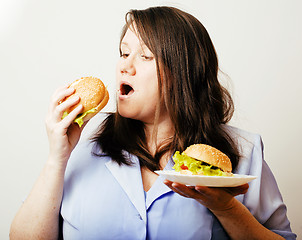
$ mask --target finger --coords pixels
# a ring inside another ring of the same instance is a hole
[[[61,123],[62,121],[63,128],[65,128],[67,130],[69,126],[73,123],[74,119],[80,114],[83,109],[83,107],[81,104],[78,106],[73,110],[63,119],[62,119]]]
[[[163,181],[163,183],[173,190],[172,187],[173,189],[172,184],[173,182],[170,181],[166,179]]]
[[[248,190],[249,186],[247,183],[236,187],[225,188],[226,191],[232,195],[235,196],[242,194],[245,194]]]
[[[191,198],[197,199],[196,200],[201,198],[200,194],[196,191],[194,186],[186,186],[186,185],[175,182],[173,184],[172,182],[172,187],[178,191],[176,192],[182,193],[180,194],[186,197]]]
[[[176,193],[177,193],[182,196],[187,198],[188,196],[185,195],[176,188],[175,189],[173,185],[174,183],[173,182],[166,180],[164,182],[170,189]]]
[[[231,195],[222,188],[216,187],[198,186],[196,186],[195,189],[200,195],[200,199],[206,200],[204,199],[218,199],[221,197],[221,193],[225,198],[225,194],[229,195]]]
[[[69,98],[65,101],[57,106],[54,111],[54,115],[56,120],[59,121],[63,118],[62,117],[63,113],[69,109],[73,106],[77,104],[80,100],[81,99],[77,96],[71,96],[73,97]]]
[[[51,98],[51,102],[50,106],[52,109],[59,105],[65,98],[73,94],[75,90],[74,88],[66,86],[64,86],[59,88],[54,92],[54,93]]]
[[[86,125],[87,125],[88,121],[84,122],[81,126],[81,127],[75,122],[73,121],[71,125],[69,126],[67,130],[67,134],[69,135],[76,129],[80,131],[80,133],[81,133]]]
[[[59,87],[54,91],[54,95],[60,92],[69,88],[69,84],[64,84],[66,85],[63,85]]]
[[[208,187],[204,186],[197,186],[199,185],[195,186],[195,190],[199,192],[200,194],[205,195],[209,195],[211,191],[212,190]]]
[[[173,184],[175,186],[179,187],[177,186],[182,186],[186,188],[188,188],[192,190],[194,190],[195,187],[193,186],[189,186],[175,182],[170,181],[166,179],[165,178],[164,182],[167,186],[171,186],[171,188]]]

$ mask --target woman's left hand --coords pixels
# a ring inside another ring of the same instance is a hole
[[[206,207],[213,212],[218,211],[226,211],[231,209],[236,203],[234,196],[246,193],[250,185],[246,184],[236,187],[221,187],[191,186],[187,186],[176,182],[172,182],[168,180],[165,180],[164,183],[175,192],[179,194],[184,197],[191,198],[195,199]]]

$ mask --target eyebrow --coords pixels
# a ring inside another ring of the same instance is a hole
[[[140,45],[143,50],[145,49],[149,49],[148,48],[145,43],[142,42]],[[122,42],[121,41],[120,46],[124,45],[129,47],[129,44],[126,42]]]
[[[147,50],[147,52],[151,52],[152,55],[153,53],[147,46],[144,42],[140,42],[141,50],[145,55]],[[121,47],[124,46],[131,49],[128,43],[123,41],[122,41],[119,46],[119,48],[120,54],[122,50]]]

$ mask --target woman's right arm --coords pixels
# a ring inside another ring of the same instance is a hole
[[[74,92],[75,90],[66,86],[59,89],[53,94],[46,119],[46,126],[49,142],[49,156],[39,176],[30,193],[18,211],[11,225],[10,234],[10,239],[57,239],[59,231],[59,220],[60,208],[63,192],[64,175],[68,159],[72,151],[78,142],[83,128],[78,127],[73,121],[82,109],[81,105],[73,110],[68,116],[62,119],[63,112],[75,105],[79,102],[79,98],[75,97],[71,98],[60,104],[61,101]]]

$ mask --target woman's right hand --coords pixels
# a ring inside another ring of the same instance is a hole
[[[80,128],[77,124],[73,122],[76,117],[82,110],[83,106],[81,104],[73,110],[63,119],[62,118],[64,112],[71,107],[77,104],[80,100],[78,96],[72,97],[61,103],[65,98],[73,94],[75,90],[72,88],[67,86],[63,86],[65,87],[58,88],[52,96],[45,122],[49,141],[49,161],[54,161],[55,164],[61,164],[61,166],[65,167],[72,151],[78,142],[83,128],[85,124]]]

